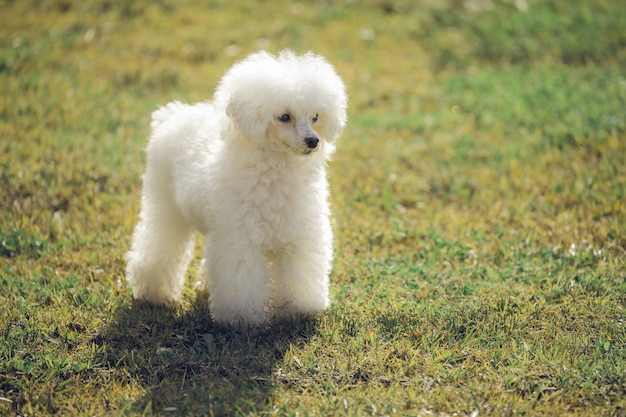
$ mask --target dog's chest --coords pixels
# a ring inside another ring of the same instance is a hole
[[[263,172],[253,181],[247,193],[242,196],[244,200],[243,205],[248,212],[244,217],[244,223],[248,232],[255,242],[264,246],[271,251],[293,241],[307,221],[306,216],[311,216],[312,202],[308,200],[316,196],[311,182],[303,179],[301,173],[296,170],[278,170],[273,167]]]

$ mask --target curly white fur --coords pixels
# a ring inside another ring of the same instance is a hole
[[[318,314],[329,306],[329,280],[333,251],[325,165],[346,122],[347,99],[343,82],[326,59],[311,53],[300,56],[284,50],[277,56],[259,52],[234,65],[223,77],[216,90],[213,101],[189,105],[174,101],[152,113],[152,133],[147,150],[147,167],[144,179],[140,221],[134,232],[131,250],[127,254],[127,279],[135,297],[158,305],[180,301],[186,268],[192,257],[195,229],[205,235],[205,259],[211,312],[215,320],[229,325],[257,327],[267,324],[271,318]]]

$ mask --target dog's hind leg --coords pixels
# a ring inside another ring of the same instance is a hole
[[[193,229],[189,226],[169,196],[150,189],[147,183],[144,187],[144,196],[142,204],[141,219],[134,232],[132,246],[127,255],[127,264],[126,277],[129,284],[132,289],[134,298],[144,300],[156,304],[167,304],[179,301],[184,283],[186,269],[193,255],[194,241]]]

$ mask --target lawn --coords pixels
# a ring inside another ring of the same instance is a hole
[[[626,30],[626,9],[620,0],[475,0],[415,1],[391,0],[290,2],[158,0],[152,1],[0,0],[0,415],[229,415],[580,416],[626,416]],[[197,294],[193,286],[200,257],[200,237],[182,305],[169,309],[134,303],[124,280],[125,256],[138,215],[145,146],[151,111],[170,100],[195,101],[209,99],[219,78],[232,63],[257,49],[279,50],[285,47],[324,54],[345,80],[350,98],[349,122],[329,166],[335,247],[331,309],[316,319],[276,325],[262,335],[220,329],[211,320],[205,294]]]

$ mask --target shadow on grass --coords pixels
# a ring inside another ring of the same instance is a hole
[[[183,415],[244,413],[265,408],[273,393],[274,383],[273,373],[292,343],[306,341],[316,330],[317,325],[315,320],[299,320],[277,324],[264,333],[226,329],[212,322],[206,302],[197,302],[188,311],[150,306],[142,302],[120,307],[104,332],[95,338],[94,343],[102,347],[103,356],[102,365],[118,376],[120,385],[134,384],[141,386],[146,392],[144,396],[129,407],[127,411],[151,414]]]

